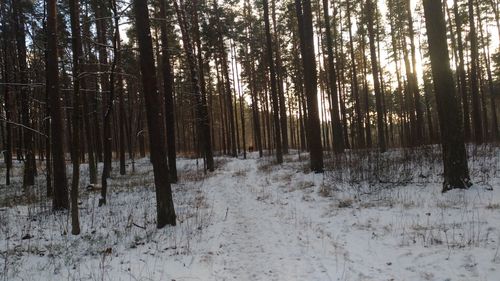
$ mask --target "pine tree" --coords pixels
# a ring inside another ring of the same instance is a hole
[[[444,173],[443,193],[456,188],[467,188],[471,186],[468,169],[464,138],[458,102],[456,96],[454,81],[450,66],[448,47],[446,36],[446,28],[444,16],[442,9],[442,1],[430,0],[423,0],[424,9],[432,70],[441,132],[441,140],[443,157]]]
[[[307,101],[307,111],[308,113],[306,134],[310,152],[310,160],[311,170],[318,173],[322,173],[324,168],[322,143],[321,134],[321,128],[318,105],[317,92],[317,73],[314,46],[314,36],[312,18],[311,0],[295,0],[296,6],[296,10],[299,26],[299,32],[302,33],[300,37],[302,42],[301,44],[303,59],[305,93]]]
[[[282,147],[280,115],[278,97],[276,76],[273,51],[272,43],[272,39],[270,31],[269,12],[269,6],[267,0],[263,0],[264,16],[265,25],[266,39],[268,62],[271,87],[271,97],[273,110],[274,130],[275,135],[274,137],[276,148],[276,157],[279,164],[283,162],[283,152]]]
[[[68,192],[64,147],[64,134],[62,116],[61,102],[59,92],[58,48],[57,50],[58,37],[57,10],[56,0],[47,0],[47,53],[46,72],[47,78],[46,87],[49,98],[50,105],[51,127],[51,144],[53,175],[53,209],[58,210],[69,209]]]
[[[144,99],[146,104],[146,110],[151,154],[150,155],[153,166],[154,178],[156,194],[157,220],[157,227],[162,228],[167,225],[176,225],[176,219],[169,176],[166,149],[166,144],[164,136],[164,119],[161,112],[161,97],[157,87],[157,81],[151,36],[149,15],[147,2],[142,0],[133,0],[135,18],[136,22],[138,44],[139,46],[141,73]]]

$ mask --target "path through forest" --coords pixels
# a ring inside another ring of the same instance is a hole
[[[218,216],[224,216],[220,225],[220,232],[213,250],[216,254],[213,259],[213,274],[216,280],[335,280],[330,275],[330,271],[335,269],[335,249],[332,242],[312,233],[310,228],[298,212],[294,203],[280,197],[270,186],[263,174],[258,172],[258,164],[256,158],[247,160],[234,160],[224,165],[215,177],[211,178],[207,184],[210,188],[209,195]]]
[[[365,194],[350,184],[342,185],[332,180],[330,174],[304,173],[308,163],[293,154],[283,165],[273,165],[270,159],[257,159],[252,153],[249,159],[224,159],[217,171],[205,180],[202,186],[208,202],[213,208],[212,224],[207,228],[201,242],[207,241],[207,246],[200,245],[208,254],[199,259],[201,268],[206,263],[211,280],[461,280],[495,280],[500,275],[497,270],[500,235],[498,226],[494,221],[500,220],[495,203],[500,197],[498,190],[491,191],[480,184],[470,191],[455,191],[442,195],[439,182],[424,185],[410,184],[401,187],[382,189],[374,187]],[[420,167],[411,170],[421,172]]]
[[[260,158],[251,152],[248,159],[218,157],[216,171],[205,175],[196,159],[179,159],[180,182],[173,185],[178,225],[157,230],[152,170],[149,159],[138,159],[134,172],[125,176],[114,176],[111,182],[110,202],[105,207],[96,208],[100,193],[92,191],[82,191],[80,211],[83,234],[77,237],[61,232],[69,227],[66,213],[50,213],[48,203],[43,201],[0,208],[0,265],[0,280],[32,280],[32,275],[41,280],[200,280],[206,281],[239,280],[476,280],[499,280],[500,248],[500,197],[498,167],[500,153],[494,153],[495,157],[476,157],[472,163],[475,179],[484,178],[469,190],[456,190],[441,194],[440,166],[413,164],[392,173],[396,175],[409,173],[413,182],[387,187],[378,182],[373,185],[351,183],[348,172],[339,177],[330,172],[317,174],[308,172],[308,159],[294,154],[286,156],[283,164],[275,165],[270,158]],[[2,193],[7,203],[25,197],[20,189],[4,189]],[[17,182],[22,174],[21,165],[14,168]],[[88,170],[84,167],[82,175],[87,180]],[[36,194],[45,192],[41,184],[39,190]]]

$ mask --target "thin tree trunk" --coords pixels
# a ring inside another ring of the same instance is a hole
[[[467,84],[465,67],[464,50],[464,46],[462,38],[462,19],[459,13],[458,6],[458,1],[454,0],[454,6],[453,8],[455,16],[455,21],[457,37],[457,47],[458,51],[459,67],[458,71],[459,73],[460,91],[462,99],[463,122],[464,126],[465,140],[468,141],[471,139],[471,128],[469,108],[468,93],[468,89]]]
[[[181,29],[183,40],[183,46],[185,50],[190,70],[191,80],[193,86],[195,103],[196,119],[198,123],[199,138],[203,140],[203,153],[206,160],[207,168],[209,171],[213,171],[214,167],[212,147],[210,135],[210,122],[206,100],[203,96],[200,83],[200,77],[201,73],[199,73],[197,61],[194,53],[193,44],[188,32],[189,30],[185,16],[185,11],[180,9],[176,1],[174,1],[175,8]]]
[[[272,39],[270,31],[269,13],[269,9],[268,0],[263,0],[264,16],[266,37],[267,51],[269,71],[270,71],[271,95],[272,102],[275,138],[276,154],[277,163],[281,164],[283,162],[282,145],[280,127],[279,104],[278,97],[276,75],[275,70],[275,66],[273,56]]]
[[[249,66],[248,68],[250,72],[249,75],[249,84],[250,92],[252,103],[252,110],[253,126],[254,136],[256,148],[259,152],[259,157],[263,157],[262,142],[261,129],[261,125],[259,116],[259,112],[258,95],[255,84],[256,79],[255,74],[256,73],[255,66],[255,59],[254,55],[249,48],[249,44],[246,45],[247,51],[246,53]],[[245,17],[248,17],[251,11],[251,7],[248,0],[245,3]],[[246,34],[247,37],[250,36],[249,31],[252,30],[252,24],[251,19],[247,21],[248,26]]]
[[[170,178],[173,183],[177,182],[178,179],[177,174],[176,160],[175,131],[175,119],[173,99],[173,73],[170,61],[170,56],[168,40],[168,31],[166,19],[167,3],[163,0],[159,0],[160,4],[160,17],[165,20],[160,26],[161,33],[162,55],[162,68],[164,92],[165,110],[165,118],[167,138],[167,149],[169,166]]]
[[[125,144],[125,123],[126,118],[125,113],[123,78],[121,74],[116,74],[116,82],[117,93],[119,101],[119,119],[117,123],[119,132],[118,131],[118,135],[119,168],[120,175],[126,175]],[[115,32],[113,44],[113,50],[114,62],[112,71],[113,73],[111,74],[113,78],[110,82],[114,83],[114,79],[115,75],[114,73],[121,61],[121,41],[119,25],[119,20],[118,9],[116,0],[111,0],[111,4],[113,13]],[[111,93],[112,97],[115,93]]]
[[[72,41],[73,63],[73,111],[72,122],[73,130],[72,141],[73,167],[71,191],[71,223],[72,227],[71,232],[74,235],[80,235],[80,226],[78,210],[78,197],[80,177],[80,126],[81,120],[80,89],[80,85],[84,85],[81,75],[82,72],[81,67],[83,60],[80,26],[80,16],[79,7],[76,2],[76,0],[69,0]]]
[[[373,0],[367,0],[366,7],[368,20],[367,18],[368,25],[369,41],[371,57],[372,70],[376,102],[377,119],[378,135],[379,147],[381,152],[385,152],[387,149],[385,137],[384,118],[383,108],[382,103],[382,95],[380,86],[379,75],[379,70],[376,50],[375,41],[375,33],[374,29],[375,21],[374,17],[376,9],[376,7],[372,1]]]
[[[113,142],[112,133],[111,119],[113,116],[113,110],[115,90],[115,82],[116,68],[119,57],[117,57],[117,42],[119,34],[117,33],[118,27],[115,27],[115,30],[112,41],[114,55],[111,68],[106,67],[106,70],[110,70],[109,76],[104,74],[101,81],[103,85],[103,101],[106,100],[106,105],[103,109],[103,128],[104,158],[103,169],[101,177],[101,197],[99,200],[99,206],[105,205],[107,202],[107,180],[110,176],[112,167],[112,140]],[[108,59],[106,49],[101,46],[99,56],[101,67],[104,67]],[[102,23],[101,37],[103,37],[99,40],[105,44],[106,25]],[[113,12],[113,16],[116,20],[117,15],[115,9]]]
[[[352,31],[351,14],[350,15],[351,10],[349,5],[349,1],[346,2],[347,7],[346,7],[348,23],[349,37],[349,44],[351,60],[352,70],[352,93],[354,97],[354,107],[356,118],[355,116],[356,122],[356,131],[358,146],[363,148],[366,145],[365,140],[362,121],[361,102],[360,104],[359,89],[358,76],[356,64],[356,60],[354,51],[354,47]]]
[[[242,130],[241,128],[242,133],[243,155],[244,159],[248,158],[247,157],[246,152],[246,145],[247,147],[246,140],[246,126],[245,122],[244,101],[244,97],[242,92],[241,91],[240,76],[240,72],[238,67],[237,58],[237,52],[233,42],[232,46],[234,57],[236,72],[235,70],[236,81],[236,85],[239,99],[240,119]]]
[[[412,12],[410,0],[407,0],[407,5],[408,13],[407,11],[408,19],[408,24],[410,43],[410,47],[412,62],[412,69],[410,76],[412,80],[413,88],[413,94],[414,104],[416,115],[416,123],[415,127],[416,129],[415,141],[418,145],[423,143],[423,129],[424,125],[422,106],[421,108],[420,94],[417,77],[417,67],[415,41]]]
[[[480,31],[480,35],[483,51],[483,57],[486,70],[489,96],[490,98],[490,105],[492,122],[491,127],[491,136],[493,140],[498,140],[500,136],[498,129],[498,123],[496,111],[496,105],[494,88],[493,81],[493,77],[491,69],[491,60],[489,51],[490,41],[485,39],[481,17],[481,13],[478,1],[475,2],[478,18],[478,26]],[[484,107],[486,107],[485,95],[483,97],[483,101]],[[482,109],[486,116],[486,109],[486,108]],[[488,131],[488,125],[484,128]],[[485,124],[486,122],[486,117],[485,118]]]
[[[271,5],[271,13],[273,24],[274,39],[276,55],[275,64],[276,62],[276,76],[278,95],[279,106],[280,116],[280,130],[281,136],[282,150],[283,154],[288,154],[289,149],[288,138],[288,125],[286,109],[286,104],[285,93],[283,84],[283,65],[281,55],[281,48],[279,39],[279,35],[277,26],[276,13],[276,0],[272,0]]]
[[[470,78],[471,82],[473,111],[474,135],[475,140],[476,144],[482,144],[484,139],[483,130],[483,121],[481,115],[479,91],[479,81],[478,77],[479,67],[479,59],[478,44],[476,28],[475,19],[473,0],[468,0],[469,22],[470,31],[469,38],[470,36],[471,51],[470,72],[471,70]]]
[[[345,145],[344,143],[343,128],[340,118],[339,107],[339,92],[337,86],[337,79],[335,65],[334,63],[333,42],[330,25],[329,6],[328,0],[323,0],[323,8],[325,23],[325,28],[326,38],[328,57],[328,70],[330,90],[332,114],[333,134],[333,148],[336,153],[343,153]]]

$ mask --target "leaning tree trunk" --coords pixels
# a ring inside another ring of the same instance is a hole
[[[471,186],[469,175],[464,139],[459,106],[456,98],[456,94],[453,76],[450,66],[445,21],[441,6],[442,2],[435,0],[424,0],[423,2],[429,46],[429,51],[438,111],[441,134],[441,138],[444,167],[444,179],[443,192],[456,188],[467,188]]]
[[[161,102],[161,98],[157,86],[157,81],[151,36],[150,25],[147,2],[142,0],[133,0],[140,57],[141,74],[144,92],[143,93],[146,105],[147,120],[150,146],[150,155],[153,166],[156,193],[157,213],[157,227],[162,228],[168,224],[172,225],[176,225],[176,219],[169,177],[166,151],[166,144],[164,136],[164,120],[162,115]]]

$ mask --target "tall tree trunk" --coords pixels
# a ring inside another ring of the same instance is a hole
[[[498,5],[498,0],[489,0],[490,5],[492,8],[496,24],[497,28],[497,30],[499,38],[500,38],[500,15]]]
[[[169,167],[170,177],[171,181],[175,183],[178,179],[177,175],[176,158],[175,133],[175,119],[173,99],[173,73],[170,61],[170,56],[168,40],[168,33],[167,22],[164,20],[160,26],[161,33],[162,55],[162,68],[164,92],[165,110],[165,118],[167,138],[167,150]],[[167,8],[167,4],[165,0],[159,0],[160,4],[160,17],[166,20]]]
[[[303,27],[298,29],[304,34],[300,37],[304,42],[300,45],[305,49],[302,51],[303,55],[304,80],[307,103],[308,118],[307,135],[307,141],[310,151],[310,160],[311,170],[317,173],[322,173],[324,168],[323,159],[323,153],[321,135],[321,125],[319,115],[317,93],[317,73],[314,46],[314,36],[312,20],[312,12],[310,0],[296,0],[296,8],[299,25],[303,23]]]
[[[416,131],[415,138],[415,142],[418,144],[422,144],[424,140],[423,139],[423,131],[424,124],[422,107],[420,99],[420,94],[417,77],[417,67],[416,54],[415,39],[412,14],[411,1],[407,0],[407,5],[408,13],[407,11],[408,19],[408,24],[410,44],[411,57],[412,61],[412,67],[410,76],[412,80],[413,88],[413,94],[414,104],[416,115],[416,122],[415,127]]]
[[[89,178],[90,184],[97,184],[97,180],[98,176],[97,174],[96,151],[96,147],[94,139],[94,135],[93,129],[91,123],[91,113],[89,103],[89,98],[87,95],[88,91],[83,93],[82,99],[83,109],[83,116],[85,135],[87,146],[89,170]],[[90,26],[88,12],[88,8],[85,13],[82,33],[84,38],[90,38]],[[87,40],[82,42],[83,46],[84,54],[90,54],[90,47]],[[82,71],[90,71],[89,67],[85,67],[82,65],[81,67]],[[87,84],[87,78],[81,81]],[[82,87],[85,90],[86,87],[83,84]]]
[[[385,152],[387,150],[385,136],[384,120],[384,116],[382,102],[382,95],[379,78],[379,70],[376,50],[375,39],[375,30],[374,32],[375,21],[374,17],[375,15],[376,7],[372,1],[373,0],[367,0],[366,6],[367,12],[367,24],[369,36],[370,53],[372,68],[372,73],[373,77],[375,94],[376,102],[377,120],[378,134],[379,147],[381,152]]]
[[[362,68],[363,74],[363,93],[364,97],[365,121],[366,147],[371,149],[372,145],[371,122],[370,113],[370,101],[369,96],[368,75],[367,71],[368,67],[366,51],[366,37],[364,33],[361,36],[361,42],[362,60],[363,64]]]
[[[272,39],[270,31],[269,13],[269,9],[268,0],[263,0],[264,16],[265,25],[266,39],[268,61],[269,71],[270,71],[271,95],[273,111],[274,129],[275,136],[276,156],[277,161],[279,164],[283,162],[282,142],[281,138],[280,125],[280,116],[276,77],[274,60],[273,57]]]
[[[10,186],[10,180],[12,164],[12,127],[10,122],[11,120],[11,109],[10,88],[8,84],[3,87],[4,106],[5,116],[5,132],[2,131],[3,141],[3,155],[6,168],[5,171],[5,184]],[[0,12],[2,24],[2,52],[3,50],[2,78],[5,83],[10,83],[11,81],[10,75],[11,71],[10,67],[14,64],[9,62],[11,58],[8,54],[9,47],[8,42],[11,42],[9,35],[10,32],[9,27],[11,26],[6,23],[8,19],[6,15],[6,2],[2,1],[0,4]]]
[[[331,100],[333,132],[333,148],[336,153],[343,153],[345,148],[344,142],[343,127],[340,119],[339,106],[339,92],[337,86],[337,78],[335,66],[334,62],[333,41],[331,33],[330,23],[329,8],[329,4],[328,0],[323,0],[323,7],[325,23],[325,28],[326,38],[328,57],[328,70]]]
[[[355,116],[356,124],[356,128],[357,140],[359,147],[365,147],[365,141],[362,120],[361,104],[360,102],[359,91],[358,76],[356,64],[356,60],[354,51],[354,47],[352,31],[351,10],[349,5],[349,1],[346,2],[347,7],[346,7],[348,23],[349,37],[349,43],[351,60],[352,70],[352,93],[354,97],[354,107],[356,118]]]
[[[189,32],[188,24],[186,18],[185,11],[180,9],[176,0],[174,4],[180,26],[183,40],[183,46],[187,56],[188,64],[190,71],[191,80],[194,93],[196,117],[198,124],[198,129],[199,137],[202,141],[203,148],[202,146],[204,156],[206,160],[207,168],[210,172],[214,170],[213,154],[210,133],[211,133],[210,126],[210,120],[206,100],[203,96],[200,83],[200,73],[199,73],[197,60],[194,53],[193,42],[188,32]]]
[[[234,111],[235,123],[236,136],[237,152],[239,154],[241,153],[240,140],[239,124],[238,119],[238,109],[237,102],[238,104],[239,91],[237,81],[237,76],[235,68],[235,66],[237,63],[236,58],[235,60],[235,55],[233,55],[233,44],[231,39],[230,40],[229,45],[229,49],[228,51],[231,59],[230,63],[231,67],[232,78],[233,84],[234,108],[233,106]]]
[[[112,77],[111,82],[112,84],[116,79],[116,85],[117,93],[119,101],[119,120],[120,121],[116,122],[116,115],[113,122],[118,125],[118,142],[119,164],[119,169],[120,175],[126,175],[125,146],[125,129],[126,119],[125,112],[124,95],[123,78],[121,74],[117,73],[115,74],[117,67],[121,62],[121,39],[119,25],[119,17],[117,4],[116,0],[111,0],[111,5],[113,13],[114,24],[114,28],[113,49],[113,64],[111,76]],[[114,94],[115,93],[111,92],[111,97],[114,98]],[[112,98],[109,102],[113,103]],[[113,90],[115,89],[113,85]]]
[[[101,177],[101,197],[99,200],[99,206],[105,205],[107,202],[107,180],[110,176],[112,168],[112,140],[113,142],[111,120],[113,116],[114,98],[116,86],[115,84],[116,68],[119,57],[117,57],[117,42],[119,34],[117,33],[118,27],[115,27],[115,30],[112,41],[114,55],[111,68],[105,66],[108,61],[107,50],[102,45],[99,50],[100,67],[103,67],[107,72],[109,69],[109,77],[107,74],[103,74],[101,82],[103,86],[102,96],[103,104],[103,130],[104,158],[103,169]],[[106,25],[101,19],[101,31],[98,35],[99,41],[106,45]],[[113,10],[113,16],[116,21],[118,16]],[[104,101],[106,101],[105,107],[104,105]]]
[[[481,115],[480,101],[479,92],[479,81],[478,77],[479,67],[479,59],[478,44],[476,28],[475,19],[473,0],[468,0],[469,21],[470,31],[469,37],[470,37],[471,50],[470,73],[471,71],[470,77],[471,81],[472,99],[473,109],[472,107],[473,114],[474,132],[474,136],[476,144],[482,144],[484,139],[483,132],[483,121]]]
[[[106,179],[110,176],[112,156],[111,147],[112,140],[111,131],[111,120],[113,104],[112,103],[112,98],[110,98],[112,84],[110,81],[110,77],[108,61],[108,53],[106,47],[108,45],[107,34],[107,19],[105,16],[105,12],[108,8],[101,1],[93,0],[92,2],[92,8],[97,19],[96,26],[99,60],[99,78],[101,86],[101,110],[103,123],[102,138],[102,149],[100,149],[101,143],[98,144],[98,150],[99,158],[102,158],[104,164],[103,169],[102,177]],[[107,189],[103,186],[102,191],[103,196]],[[96,141],[101,142],[100,134]],[[105,204],[105,196],[101,199],[103,199]],[[102,157],[99,150],[102,150]],[[95,130],[100,130],[97,126]]]
[[[232,50],[234,58],[235,66],[236,86],[238,94],[239,101],[240,119],[242,130],[241,128],[242,134],[243,156],[245,160],[247,158],[246,151],[246,145],[247,147],[246,140],[246,128],[245,119],[244,102],[244,98],[241,87],[240,80],[240,72],[238,67],[237,52],[234,42],[233,42],[232,46]]]
[[[80,23],[80,16],[79,7],[76,2],[76,0],[69,0],[70,11],[71,31],[72,36],[73,68],[73,111],[72,122],[73,130],[72,141],[73,167],[71,191],[71,223],[72,227],[71,232],[74,236],[80,234],[80,226],[78,210],[78,197],[80,177],[80,123],[81,116],[80,93],[80,85],[84,85],[81,75],[82,71],[81,66],[83,63],[82,44],[81,40]]]
[[[104,162],[104,152],[103,133],[100,124],[100,120],[103,120],[105,107],[105,95],[109,89],[109,80],[107,70],[108,63],[107,58],[107,53],[105,48],[106,44],[106,23],[102,15],[102,13],[105,9],[100,6],[96,0],[91,0],[91,8],[94,14],[95,18],[99,19],[95,24],[98,45],[96,47],[98,53],[98,57],[94,59],[95,66],[94,69],[99,74],[96,78],[95,85],[96,90],[91,107],[94,113],[93,115],[95,139],[95,145],[97,158],[97,162]]]
[[[253,131],[255,140],[254,145],[259,152],[259,157],[263,157],[262,141],[261,130],[261,126],[259,114],[258,92],[256,88],[256,80],[255,59],[255,55],[250,48],[250,44],[246,44],[246,59],[249,66],[246,68],[250,71],[249,75],[249,88],[251,97],[252,105],[251,104],[252,109]],[[245,0],[245,18],[248,18],[251,12],[250,0]],[[249,18],[247,22],[246,36],[249,37],[252,29],[252,22]]]
[[[454,4],[453,8],[455,16],[455,21],[457,37],[458,61],[459,70],[458,68],[459,76],[459,83],[462,100],[463,122],[464,126],[465,140],[468,141],[471,139],[471,128],[469,108],[468,93],[468,89],[467,84],[465,67],[464,50],[464,46],[462,38],[462,19],[459,13],[458,5],[458,1],[454,0]]]
[[[199,27],[198,10],[200,5],[199,5],[197,0],[193,0],[194,18],[193,16],[195,42],[197,50],[197,57],[199,76],[200,98],[200,102],[201,122],[199,127],[199,130],[203,131],[202,134],[204,137],[200,139],[206,163],[207,168],[210,172],[214,170],[213,155],[213,151],[211,138],[210,117],[208,110],[206,87],[204,68],[204,62],[203,58],[201,41]]]
[[[492,121],[491,128],[491,136],[493,140],[498,140],[500,136],[498,129],[498,123],[496,111],[495,91],[494,90],[493,77],[491,67],[491,61],[489,49],[490,49],[490,40],[486,40],[484,34],[483,27],[481,19],[481,13],[479,4],[476,0],[475,5],[477,10],[478,22],[478,26],[480,31],[480,35],[483,52],[483,56],[487,77],[488,90],[490,99],[491,117]],[[483,104],[485,105],[486,101],[483,95]],[[486,109],[483,109],[483,111],[486,116]],[[488,127],[485,127],[486,131],[488,130]]]
[[[176,225],[176,217],[172,197],[172,193],[169,178],[164,129],[164,121],[161,108],[161,97],[158,90],[155,66],[151,36],[150,25],[147,2],[140,0],[133,0],[138,37],[138,41],[140,57],[140,63],[144,97],[146,104],[146,108],[150,148],[150,155],[153,166],[156,193],[157,217],[157,227],[162,228],[167,225]]]
[[[279,39],[279,35],[277,26],[276,13],[276,0],[272,0],[271,8],[272,12],[271,14],[273,23],[274,40],[275,45],[276,57],[275,61],[276,65],[276,77],[279,102],[280,118],[280,128],[281,134],[282,150],[283,154],[288,154],[289,150],[288,137],[288,124],[286,110],[286,103],[284,87],[283,74],[283,66],[281,54],[281,48]]]
[[[454,81],[450,66],[445,21],[441,5],[443,1],[429,0],[424,0],[423,2],[429,46],[429,50],[438,110],[441,132],[441,138],[444,167],[444,177],[443,192],[456,188],[467,188],[471,185],[469,175],[463,132],[461,124],[460,109],[456,97]]]
[[[36,167],[35,155],[33,149],[33,134],[31,130],[30,109],[30,91],[28,85],[28,73],[26,43],[25,24],[25,20],[22,7],[23,4],[19,1],[14,1],[13,6],[16,30],[16,38],[18,58],[19,74],[19,80],[22,85],[20,89],[22,124],[26,127],[23,131],[23,138],[25,155],[24,162],[23,186],[25,187],[34,185],[35,181]]]
[[[68,196],[68,190],[66,174],[66,167],[64,149],[64,134],[62,118],[61,103],[59,92],[59,82],[57,38],[58,31],[57,20],[57,9],[56,0],[48,0],[47,5],[47,53],[46,74],[47,78],[46,87],[50,99],[51,127],[51,131],[53,171],[54,194],[53,199],[53,210],[59,210],[68,209],[69,205]]]

